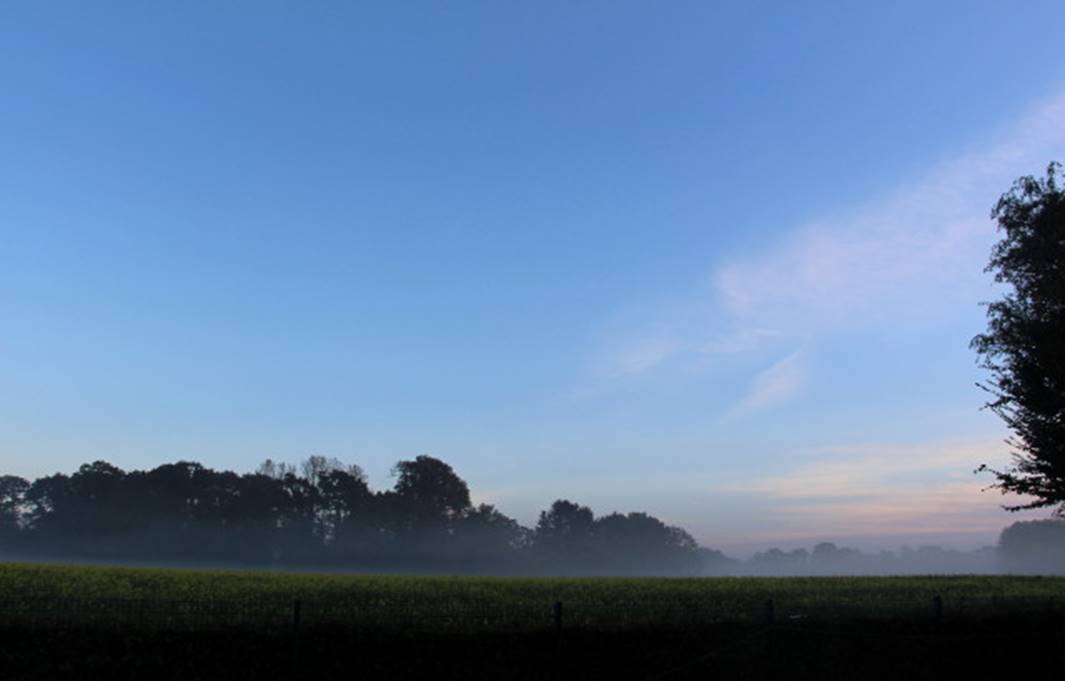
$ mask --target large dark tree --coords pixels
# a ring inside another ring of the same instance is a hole
[[[651,570],[666,570],[676,572],[691,572],[698,560],[698,544],[687,532],[680,528],[668,526],[660,520],[645,513],[633,513],[623,514],[615,512],[595,520],[595,540],[597,559],[604,569],[612,568],[638,574]]]
[[[1014,431],[1008,443],[1012,451],[1013,463],[1004,470],[989,469],[986,465],[977,470],[989,470],[997,477],[993,487],[1028,498],[1006,509],[1053,507],[1060,515],[1065,509],[1065,190],[1058,185],[1059,164],[1051,163],[1045,178],[1023,177],[996,204],[991,214],[1003,236],[993,249],[987,271],[994,273],[995,281],[1008,287],[1002,298],[987,305],[988,331],[973,338],[972,347],[981,355],[981,366],[990,371],[991,379],[982,385],[992,396],[987,405]]]
[[[399,461],[394,467],[393,471],[397,476],[394,491],[410,508],[421,522],[446,522],[458,517],[470,508],[471,504],[468,486],[454,471],[451,466],[440,460],[426,455],[421,455],[412,460]]]

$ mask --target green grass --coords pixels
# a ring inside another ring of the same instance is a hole
[[[0,623],[108,623],[118,625],[135,619],[138,626],[186,627],[239,625],[292,625],[295,602],[300,601],[302,625],[341,624],[462,629],[508,626],[551,627],[553,602],[562,601],[565,624],[603,627],[681,622],[759,621],[766,617],[766,601],[773,599],[777,618],[827,619],[925,616],[931,614],[933,596],[942,596],[945,616],[987,612],[1053,609],[1065,605],[1065,578],[995,576],[757,578],[523,578],[391,576],[39,565],[0,564]]]
[[[1060,606],[1065,604],[1065,578],[971,576],[827,578],[586,579],[376,576],[0,564],[0,666],[7,678],[210,679],[329,678],[546,679],[703,679],[707,678],[794,679],[1003,678],[1016,673],[1016,660],[1024,660],[1029,677],[1056,678],[1065,662]],[[555,633],[551,607],[556,600],[563,601],[563,631]],[[943,618],[933,617],[932,597],[943,597]],[[766,600],[774,600],[776,619],[766,621]],[[295,602],[300,601],[300,626],[295,626]]]

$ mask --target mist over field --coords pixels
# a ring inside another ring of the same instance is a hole
[[[101,461],[81,466],[72,476],[59,474],[29,481],[10,475],[0,476],[0,560],[365,573],[506,575],[747,576],[977,574],[1055,574],[1065,572],[1065,520],[1023,521],[1004,529],[997,545],[967,552],[928,545],[870,553],[828,542],[786,551],[772,547],[742,561],[700,544],[684,530],[639,511],[598,515],[589,507],[561,498],[542,512],[535,526],[527,528],[488,504],[473,505],[468,485],[447,463],[428,456],[397,462],[392,489],[372,491],[359,467],[324,457],[311,457],[297,466],[266,460],[253,475],[215,470],[184,461],[145,471],[125,471]]]

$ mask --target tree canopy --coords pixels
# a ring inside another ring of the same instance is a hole
[[[971,341],[981,360],[981,366],[990,372],[991,379],[980,385],[992,395],[986,406],[998,415],[1013,432],[1009,442],[1013,463],[1005,470],[993,470],[984,465],[977,470],[990,470],[996,477],[995,487],[1006,493],[1022,494],[1026,499],[1006,509],[1053,507],[1059,515],[1065,508],[1065,192],[1058,184],[1059,163],[1050,163],[1045,178],[1021,177],[991,210],[1003,238],[994,246],[986,271],[993,272],[995,281],[1007,287],[1001,299],[987,304],[988,330]]]
[[[508,573],[697,574],[704,554],[687,532],[644,513],[612,514],[597,519],[589,508],[561,499],[543,513],[536,529],[527,529],[489,504],[473,505],[467,483],[446,462],[424,455],[395,464],[396,482],[390,490],[371,491],[360,467],[316,455],[297,465],[266,461],[250,474],[214,470],[197,463],[181,461],[145,471],[125,471],[102,460],[86,464],[71,475],[57,474],[30,481],[14,476],[0,476],[0,554],[50,558],[330,566],[347,569]]]

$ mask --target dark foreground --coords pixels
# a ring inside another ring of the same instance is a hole
[[[1056,678],[1065,667],[1065,623],[1057,613],[912,620],[797,621],[614,630],[582,630],[494,633],[369,633],[333,628],[264,632],[241,630],[165,632],[90,628],[42,629],[7,627],[0,629],[0,669],[6,679],[227,679],[533,679],[939,679],[970,675],[975,679],[996,677]]]
[[[583,679],[893,679],[1059,678],[1065,668],[1065,579],[1003,576],[670,579],[426,577],[330,575],[0,564],[0,681],[28,679],[180,680],[299,679]]]

